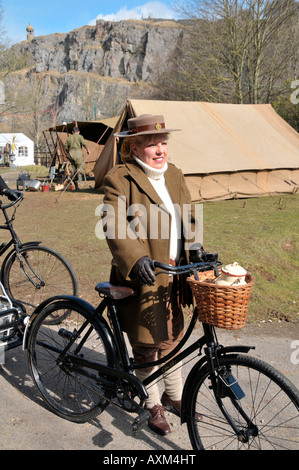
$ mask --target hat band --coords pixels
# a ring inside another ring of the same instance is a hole
[[[140,126],[129,129],[129,134],[135,134],[141,132],[154,130],[152,131],[159,131],[165,128],[165,123],[164,123],[156,122],[158,123],[148,125]]]

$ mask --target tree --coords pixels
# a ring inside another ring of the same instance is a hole
[[[24,87],[21,93],[16,87],[12,90],[10,86],[10,78],[13,72],[24,69],[32,64],[32,59],[29,53],[21,53],[19,49],[15,47],[11,47],[3,24],[3,10],[1,0],[0,1],[0,82],[4,84],[5,88],[5,101],[1,105],[1,120],[10,122],[13,133],[17,129],[25,132],[32,138],[37,146],[39,145],[40,132],[42,124],[45,120],[45,116],[39,113],[48,106],[46,89],[42,87],[42,83],[32,80],[28,88]],[[51,121],[51,116],[47,115],[48,121]],[[21,116],[24,113],[26,117]]]
[[[282,84],[288,78],[294,63],[298,63],[297,53],[299,44],[297,19],[298,21],[298,4],[293,0],[190,0],[181,4],[177,8],[181,16],[189,20],[185,28],[182,41],[176,52],[176,59],[172,58],[173,64],[171,73],[159,78],[159,86],[163,92],[169,83],[168,91],[171,96],[176,95],[178,99],[198,99],[239,103],[254,103],[269,102],[282,92]]]
[[[0,1],[0,80],[5,80],[11,72],[21,69],[28,65],[30,61],[28,54],[21,54],[17,52],[14,48],[11,48],[3,22],[3,9],[1,0]]]
[[[287,80],[284,86],[289,89],[289,93],[278,96],[274,101],[273,106],[277,113],[286,121],[299,133],[299,80],[295,80],[291,82]]]

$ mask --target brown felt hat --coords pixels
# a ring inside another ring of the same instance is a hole
[[[127,120],[128,130],[120,132],[114,134],[114,136],[119,137],[130,137],[142,135],[147,135],[154,134],[152,135],[169,133],[174,131],[178,131],[181,129],[167,129],[165,125],[164,116],[162,115],[143,114],[139,116]]]

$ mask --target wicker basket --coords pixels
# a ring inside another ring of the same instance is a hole
[[[198,273],[199,280],[195,280],[194,276],[188,277],[187,281],[190,285],[197,304],[198,314],[199,321],[216,327],[233,330],[242,328],[245,324],[249,301],[254,280],[251,275],[247,274],[245,278],[247,285],[233,286],[226,286],[218,285],[213,282],[215,278],[214,271],[207,271],[209,272]]]

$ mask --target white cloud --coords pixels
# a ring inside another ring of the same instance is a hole
[[[120,9],[117,13],[113,14],[104,15],[100,14],[88,24],[95,25],[97,20],[101,19],[105,21],[118,21],[132,19],[145,19],[150,17],[154,18],[173,19],[175,14],[163,3],[158,1],[153,1],[140,6],[138,6],[132,9],[127,9],[126,6]]]

